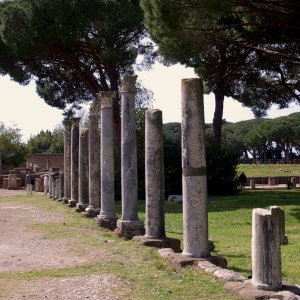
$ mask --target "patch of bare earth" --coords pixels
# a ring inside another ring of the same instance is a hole
[[[60,215],[50,214],[39,208],[30,205],[5,201],[0,203],[0,273],[24,272],[41,270],[46,269],[53,269],[88,265],[104,261],[111,255],[107,250],[94,247],[90,247],[84,251],[84,256],[76,247],[77,240],[73,238],[48,239],[42,234],[32,229],[32,224],[54,222],[60,222],[63,224],[64,218]],[[9,284],[3,290],[0,299],[113,299],[118,299],[111,291],[112,288],[121,287],[121,282],[115,277],[110,275],[102,276],[91,275],[93,276],[80,276],[64,278],[52,278],[18,282],[18,286],[14,287]]]

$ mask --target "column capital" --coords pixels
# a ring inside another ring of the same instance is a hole
[[[98,99],[100,99],[101,103],[101,108],[111,108],[113,104],[113,101],[116,97],[116,91],[100,91],[97,95]]]
[[[122,80],[121,85],[121,93],[136,93],[136,85],[137,75],[131,75],[125,74]]]
[[[72,125],[71,119],[64,119],[62,123],[63,123],[64,127],[67,128],[67,127]]]
[[[89,111],[90,115],[98,115],[100,114],[101,106],[101,99],[100,94],[97,94],[97,98],[91,103]]]
[[[72,125],[78,125],[80,121],[81,118],[79,117],[74,117],[70,118],[70,119],[72,123]]]

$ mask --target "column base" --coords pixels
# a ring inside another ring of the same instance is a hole
[[[97,217],[100,213],[100,210],[102,209],[98,208],[94,208],[90,206],[88,206],[85,210],[85,212],[83,212],[83,216],[87,218],[93,218]]]
[[[138,236],[134,236],[132,239],[137,241],[143,245],[151,247],[162,248],[171,248],[175,253],[179,253],[183,250],[180,247],[181,242],[180,241],[180,240],[175,238],[161,237],[163,238],[156,237]]]
[[[113,218],[109,218],[101,217],[100,216],[99,214],[96,219],[96,222],[100,227],[105,228],[112,230],[115,230],[117,226],[117,217]]]
[[[73,199],[69,200],[68,201],[68,207],[72,207],[70,208],[75,207],[76,207],[77,201]]]
[[[85,210],[87,206],[87,204],[83,204],[77,203],[75,208],[74,209],[75,212],[81,212],[85,211]]]
[[[142,221],[138,220],[134,221],[129,221],[120,219],[118,220],[117,221],[117,228],[115,231],[119,236],[123,236],[126,239],[131,239],[135,236],[140,236],[145,234],[145,231],[144,224]]]
[[[64,200],[63,198],[60,198],[56,201],[61,202],[65,201]]]

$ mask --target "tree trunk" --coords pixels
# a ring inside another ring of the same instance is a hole
[[[222,132],[223,111],[224,99],[224,93],[222,87],[217,87],[217,89],[215,93],[214,91],[215,97],[215,109],[213,121],[213,126],[214,140],[217,142],[221,142]]]

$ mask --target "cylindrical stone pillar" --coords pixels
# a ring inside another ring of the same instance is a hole
[[[59,176],[59,196],[58,201],[61,202],[63,201],[64,197],[64,172],[62,171],[60,171]]]
[[[282,284],[281,262],[280,241],[279,218],[273,216],[272,210],[258,208],[253,210],[252,217],[252,283],[257,289],[268,290],[275,290],[281,288]]]
[[[90,218],[94,218],[100,213],[101,199],[101,184],[100,161],[100,135],[99,126],[100,118],[101,100],[99,95],[97,95],[97,98],[94,103],[90,106],[89,121],[89,204],[85,211],[86,211],[85,216]]]
[[[79,196],[75,211],[79,212],[83,211],[87,208],[89,201],[89,171],[88,150],[88,145],[89,141],[88,137],[88,129],[83,129],[81,132],[80,136],[79,145]]]
[[[40,178],[35,178],[35,192],[40,192]]]
[[[56,201],[59,197],[59,178],[56,178],[55,183],[55,193],[54,198]]]
[[[296,182],[297,178],[296,177],[292,177],[291,180],[291,186],[294,190],[295,189],[297,185],[297,180]]]
[[[113,101],[116,96],[116,92],[112,91],[103,91],[98,94],[101,99],[101,163],[101,209],[100,213],[97,217],[98,223],[101,227],[108,228],[112,230],[116,228],[117,217],[115,212],[114,187],[114,171],[113,136],[113,114],[112,109]]]
[[[56,184],[56,180],[55,175],[54,173],[52,181],[51,196],[52,199],[55,200],[55,196]]]
[[[49,198],[52,198],[53,196],[53,192],[52,189],[53,191],[53,187],[54,175],[56,174],[50,171],[49,174]]]
[[[164,182],[164,164],[163,141],[163,133],[162,112],[159,110],[152,109],[146,111],[145,122],[145,180],[146,202],[146,237],[157,238],[165,237],[165,226],[164,203],[165,199]]]
[[[78,182],[79,160],[79,126],[80,118],[71,118],[72,123],[71,136],[71,198],[68,202],[68,206],[71,207],[75,207],[77,202],[78,202],[78,195],[79,191],[78,186]]]
[[[71,133],[72,123],[70,119],[67,119],[63,121],[64,129],[64,201],[61,202],[67,204],[69,199],[71,199]]]
[[[207,198],[207,178],[206,165],[205,142],[204,117],[203,96],[203,84],[202,80],[198,78],[192,79],[183,79],[182,82],[182,173],[183,199],[183,245],[184,243],[183,255],[193,257],[206,257],[210,255],[208,248],[208,221]]]
[[[255,180],[254,179],[250,179],[250,189],[253,190],[255,189]]]
[[[140,221],[138,217],[137,206],[138,197],[137,180],[137,156],[136,133],[135,101],[136,89],[135,84],[137,76],[124,75],[121,87],[121,185],[122,207],[122,218],[117,221],[117,225],[119,234],[127,238],[131,238],[137,235],[139,236],[145,233],[143,222]]]

